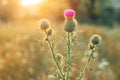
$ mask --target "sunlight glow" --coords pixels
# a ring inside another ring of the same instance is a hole
[[[46,0],[22,0],[21,3],[23,6],[26,6],[35,4],[44,2]]]

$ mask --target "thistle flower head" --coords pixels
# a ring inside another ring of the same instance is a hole
[[[45,19],[41,19],[39,22],[39,25],[42,30],[45,30],[49,28],[50,27],[50,23],[49,20]]]
[[[98,35],[93,35],[90,40],[90,44],[91,43],[94,45],[96,45],[100,43],[101,41],[101,37]]]
[[[75,15],[75,11],[71,9],[68,9],[64,11],[64,16],[67,18],[73,18]]]

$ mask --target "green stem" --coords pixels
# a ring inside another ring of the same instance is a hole
[[[47,35],[46,30],[45,33],[47,37],[47,41],[49,45],[53,58],[56,64],[59,71],[60,75],[62,79],[62,80],[66,80],[64,78],[64,76],[62,72],[61,68],[58,61],[57,60],[54,52],[54,48],[50,40]]]
[[[71,69],[71,64],[72,52],[71,46],[70,33],[68,33],[67,41],[68,51],[68,55],[67,53],[68,58],[67,63],[67,75],[66,80],[70,79],[69,78],[69,74]]]
[[[91,61],[91,57],[93,54],[93,48],[92,50],[89,57],[88,56],[88,60],[84,68],[80,74],[79,78],[77,79],[80,80],[81,80],[84,74],[87,69],[87,68],[89,65]]]

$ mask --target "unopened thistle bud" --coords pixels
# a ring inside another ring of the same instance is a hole
[[[47,32],[47,36],[51,36],[53,34],[53,30],[51,29],[50,28]]]
[[[40,29],[45,30],[49,28],[50,27],[50,23],[49,20],[45,19],[41,19],[39,23]]]
[[[61,61],[61,60],[63,56],[61,54],[57,54],[56,57],[57,61]]]
[[[95,46],[91,43],[88,44],[88,49],[94,49]]]
[[[93,35],[90,40],[90,44],[91,43],[94,45],[98,45],[101,41],[101,37],[98,35]]]
[[[67,9],[69,10],[65,10],[64,14],[65,18],[64,29],[66,32],[73,32],[74,31],[76,26],[77,26],[77,22],[74,18],[75,14],[75,11],[71,9]]]

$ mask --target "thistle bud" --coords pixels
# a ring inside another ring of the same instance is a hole
[[[57,61],[60,61],[62,59],[62,55],[61,54],[57,54],[56,57]]]
[[[64,25],[64,30],[67,32],[73,32],[74,31],[76,26],[77,26],[77,21],[74,19],[66,19]]]
[[[45,30],[49,28],[50,27],[50,23],[49,20],[45,19],[41,19],[39,23],[40,28],[43,30]]]
[[[98,45],[101,41],[101,37],[98,35],[93,35],[90,40],[90,44],[91,43],[94,45]]]
[[[95,46],[91,43],[88,44],[88,49],[94,49]]]
[[[50,36],[53,34],[53,30],[51,29],[50,28],[47,32],[47,35]]]

